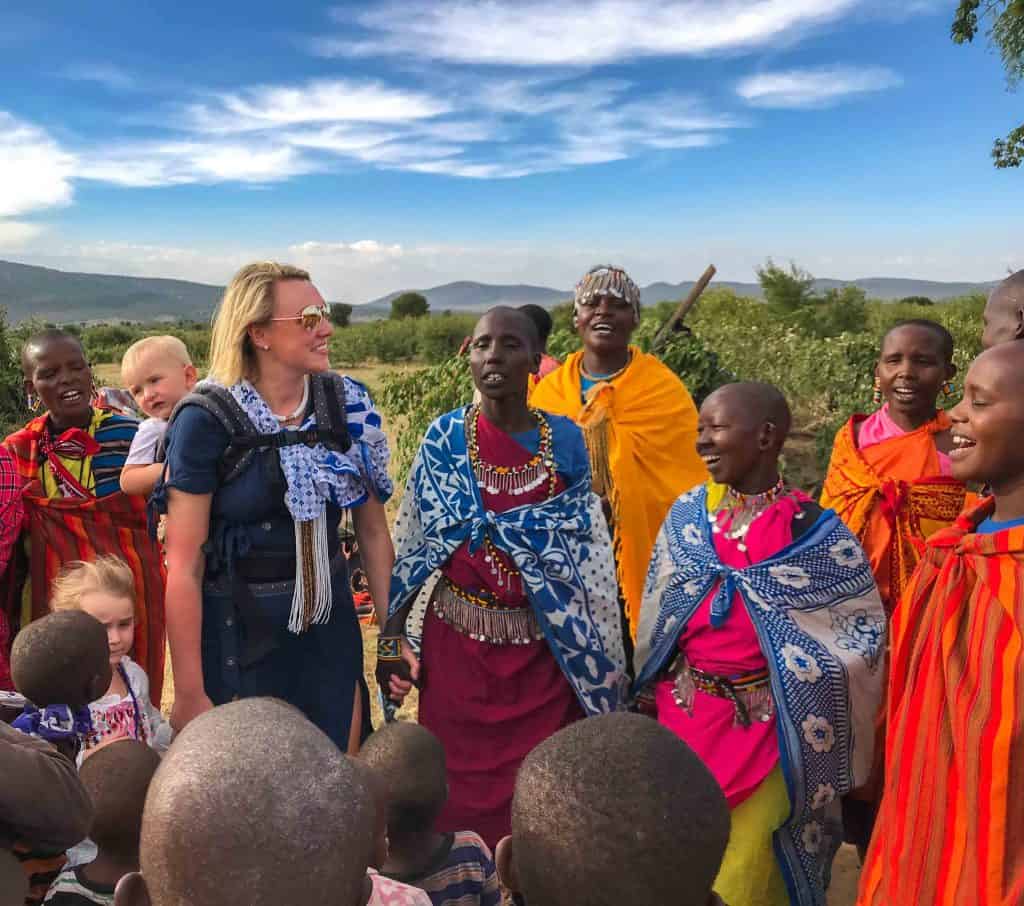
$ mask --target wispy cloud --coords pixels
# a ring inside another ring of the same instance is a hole
[[[736,87],[738,95],[753,106],[769,108],[816,108],[832,106],[852,96],[881,91],[900,86],[903,80],[899,74],[887,68],[874,66],[864,67],[835,65],[823,67],[761,73],[741,80]]]
[[[736,52],[764,46],[784,38],[790,40],[801,31],[834,21],[856,9],[861,0],[683,0],[674,3],[655,0],[565,0],[559,3],[530,0],[464,0],[441,4],[412,0],[399,0],[355,13],[345,8],[335,9],[335,20],[345,29],[340,35],[318,38],[311,43],[315,52],[325,56],[401,55],[452,62],[522,66],[593,66],[645,57],[698,56]]]
[[[63,77],[73,81],[92,82],[100,84],[113,91],[121,92],[134,90],[137,86],[137,82],[135,78],[123,69],[110,63],[82,62],[67,65],[60,73]]]
[[[17,119],[8,112],[0,112],[0,218],[20,215],[41,209],[68,204],[72,197],[72,178],[75,162],[73,156],[67,153],[42,129]]]

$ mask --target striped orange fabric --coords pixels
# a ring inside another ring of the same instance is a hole
[[[893,616],[885,791],[861,881],[858,906],[917,904],[947,906],[1017,906],[1024,901],[1024,559],[1024,526],[981,536],[972,529],[993,510],[989,499],[928,540],[926,553]]]
[[[120,494],[88,500],[45,497],[39,482],[35,480],[25,488],[24,499],[32,555],[30,559],[32,598],[31,602],[32,620],[47,614],[49,589],[62,565],[73,560],[91,560],[102,555],[115,555],[124,559],[132,570],[136,588],[136,620],[134,658],[145,669],[150,681],[151,699],[158,707],[161,700],[165,654],[164,595],[165,576],[160,547],[148,536],[145,498]]]

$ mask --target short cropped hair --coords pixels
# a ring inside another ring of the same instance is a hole
[[[76,610],[81,608],[80,602],[83,595],[99,591],[134,602],[136,593],[134,576],[128,564],[120,557],[109,555],[100,557],[92,561],[72,561],[63,567],[53,583],[49,604],[51,611]]]
[[[50,342],[60,342],[65,341],[73,343],[82,349],[84,357],[84,349],[80,337],[59,328],[46,328],[28,336],[21,347],[20,359],[23,373],[26,378],[30,377],[32,362],[33,351]]]
[[[894,331],[903,327],[917,327],[931,331],[935,337],[939,345],[941,353],[947,363],[951,363],[954,355],[955,341],[949,330],[939,323],[929,319],[916,318],[899,320],[890,326],[883,336],[882,343]]]
[[[410,834],[431,830],[448,798],[445,753],[439,740],[430,730],[416,723],[399,721],[385,725],[370,736],[359,753],[359,759],[374,769],[382,779],[388,794],[388,832],[392,835]]]
[[[251,697],[217,707],[190,721],[171,746],[150,786],[142,824],[141,868],[154,906],[216,906],[228,902],[257,906],[277,906],[287,903],[330,903],[339,906],[360,906],[373,839],[374,809],[370,792],[347,757],[297,709],[279,700]]]
[[[580,903],[597,906],[664,904],[705,906],[729,839],[729,810],[719,785],[695,753],[674,734],[646,716],[618,713],[579,720],[542,743],[524,760],[517,778],[512,808],[512,858],[519,891],[529,906],[558,906]]]
[[[534,304],[525,304],[518,307],[524,313],[533,320],[537,330],[540,342],[542,348],[545,347],[553,327],[553,321],[549,312],[541,306]]]
[[[128,377],[132,370],[137,367],[139,360],[147,353],[160,355],[183,366],[189,366],[193,363],[187,347],[180,338],[170,335],[159,335],[142,338],[127,348],[122,358],[121,365],[122,380],[128,381]]]
[[[80,778],[93,803],[94,815],[89,835],[103,854],[113,856],[123,863],[137,866],[143,810],[149,785],[160,763],[160,756],[146,744],[132,739],[119,739],[100,748],[85,759],[79,772]]]
[[[88,705],[90,684],[97,676],[109,675],[109,645],[106,631],[100,622],[83,611],[72,610],[52,613],[34,621],[20,631],[14,641],[11,657],[11,673],[17,691],[39,708],[60,703],[77,710]]]

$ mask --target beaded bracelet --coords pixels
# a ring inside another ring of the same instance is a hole
[[[398,661],[402,660],[401,636],[379,636],[377,643],[377,657],[378,661]]]

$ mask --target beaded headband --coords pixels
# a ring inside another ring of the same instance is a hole
[[[640,289],[623,269],[613,266],[603,265],[591,269],[576,285],[574,296],[574,313],[578,314],[581,305],[593,297],[607,295],[627,301],[633,309],[635,322],[639,322],[640,314]]]

